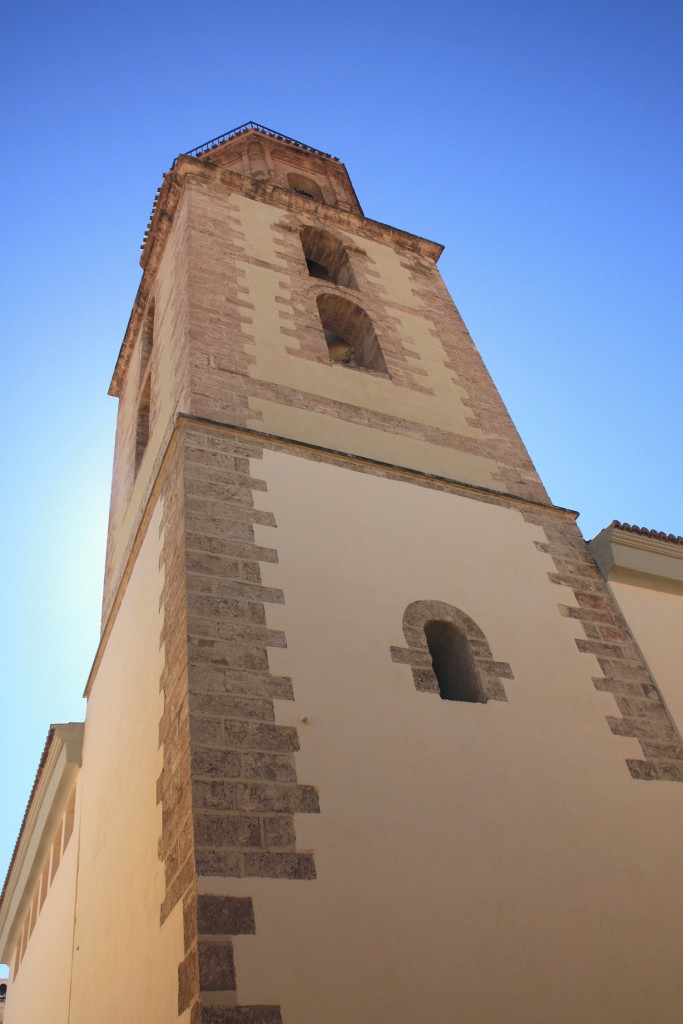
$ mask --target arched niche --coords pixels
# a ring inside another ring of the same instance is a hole
[[[463,631],[449,619],[430,619],[423,627],[434,673],[442,699],[477,703],[485,703],[487,699],[484,694],[480,678],[471,651],[467,637]]]
[[[314,180],[306,176],[296,173],[287,173],[287,180],[289,188],[301,195],[321,203],[325,203],[325,199],[320,185]]]
[[[336,236],[325,230],[310,226],[306,226],[301,230],[300,238],[309,273],[312,276],[347,288],[358,289],[347,252],[343,244]]]
[[[331,360],[346,365],[360,367],[382,373],[388,374],[386,364],[371,319],[363,309],[340,294],[326,292],[317,296],[317,305]]]
[[[440,601],[425,600],[413,602],[407,606],[403,618],[403,630],[407,646],[403,648],[391,647],[391,654],[393,662],[411,665],[416,690],[437,694],[445,700],[472,703],[485,703],[491,700],[507,701],[504,680],[512,679],[513,675],[509,664],[494,660],[487,638],[476,622],[459,608]]]

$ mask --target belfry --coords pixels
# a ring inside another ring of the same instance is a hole
[[[0,905],[0,943],[12,967],[5,1024],[114,1024],[122,1015],[145,1024],[488,1024],[679,1022],[683,990],[677,949],[682,920],[683,748],[670,702],[568,510],[553,505],[438,272],[441,245],[365,217],[342,162],[251,122],[175,159],[157,195],[142,250],[143,275],[110,387],[119,402],[100,644],[88,684],[86,722],[52,726]],[[655,554],[625,571],[678,588],[677,544],[650,538]],[[638,544],[617,528],[602,548]]]

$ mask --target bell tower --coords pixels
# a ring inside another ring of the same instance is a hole
[[[627,789],[639,777],[679,777],[668,758],[673,727],[568,511],[553,506],[436,268],[441,245],[365,218],[345,168],[338,160],[252,123],[178,158],[159,191],[143,248],[144,277],[111,387],[121,401],[105,597],[110,607],[155,490],[163,500],[164,646],[160,849],[167,883],[162,918],[182,902],[187,929],[178,1008],[232,1021],[225,1004],[255,1006],[258,1021],[366,1018],[347,1006],[365,990],[351,981],[359,975],[392,1006],[389,1018],[413,1020],[428,987],[445,1022],[457,989],[473,1020],[493,1019],[513,997],[515,967],[502,985],[509,997],[482,994],[472,966],[493,953],[489,913],[472,891],[505,883],[490,844],[523,857],[533,801],[555,804],[537,778],[545,757],[578,772],[580,790],[616,774]],[[417,1003],[387,971],[410,972],[388,937],[410,931],[421,954]],[[497,951],[512,965],[521,937],[513,927]],[[307,991],[305,963],[319,956],[323,974]],[[454,938],[452,924],[464,916],[469,939]],[[520,826],[507,835],[510,799]],[[452,902],[450,923],[440,920],[444,900]]]
[[[118,978],[144,1024],[395,1024],[550,1020],[562,1024],[680,1019],[680,972],[675,955],[682,911],[679,879],[683,746],[651,674],[568,509],[554,507],[439,274],[441,245],[365,217],[344,165],[335,158],[251,122],[177,158],[158,192],[142,249],[143,276],[110,388],[119,403],[106,569],[102,639],[91,677],[76,814],[77,877],[68,1024],[119,1020]],[[22,966],[11,987],[21,1002]]]
[[[443,246],[365,218],[345,168],[338,160],[251,123],[177,159],[158,193],[140,260],[145,272],[110,390],[121,399],[105,597],[107,607],[149,479],[159,443],[146,450],[150,434],[162,443],[178,413],[247,429],[299,443],[544,504],[550,501],[435,266]],[[158,354],[149,364],[153,334]]]

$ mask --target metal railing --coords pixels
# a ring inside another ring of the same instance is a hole
[[[195,157],[200,155],[230,139],[249,130],[254,130],[276,139],[332,159],[337,159],[327,154],[283,134],[251,121],[238,127],[220,135],[197,147],[183,154],[188,156]]]

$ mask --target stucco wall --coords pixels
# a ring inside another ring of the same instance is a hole
[[[163,868],[158,858],[158,844],[161,833],[161,813],[156,801],[156,785],[162,763],[159,747],[159,722],[164,705],[158,684],[164,656],[158,645],[162,622],[159,609],[162,575],[159,569],[161,512],[157,507],[150,523],[90,694],[83,751],[81,844],[70,1024],[113,1024],[124,1018],[152,1024],[164,1024],[177,1019],[177,966],[183,955],[181,910],[177,909],[160,928],[160,908],[165,892]],[[53,1015],[42,1019],[58,1021]]]
[[[145,321],[138,334],[119,401],[107,548],[104,596],[104,622],[107,617],[154,479],[154,473],[173,426],[174,414],[187,408],[188,365],[187,356],[188,313],[187,298],[187,220],[182,205],[178,212],[159,266],[152,291],[155,310],[151,370],[152,389],[148,443],[139,470],[135,473],[136,427],[140,394],[141,340]]]
[[[643,581],[649,585],[643,586],[610,580],[610,587],[622,609],[637,642],[655,678],[670,712],[676,723],[679,731],[683,732],[683,587],[677,583],[645,577]]]
[[[79,801],[77,801],[74,829],[46,895],[18,971],[13,967],[12,980],[5,1011],[5,1024],[43,1024],[48,1021],[55,1024],[67,1024],[70,990],[76,880],[78,856]]]
[[[284,588],[285,605],[267,605],[268,626],[286,632],[287,649],[269,652],[272,671],[293,676],[295,702],[276,702],[278,723],[297,726],[301,745],[297,760],[299,782],[318,788],[322,814],[297,817],[297,849],[315,851],[316,881],[200,878],[202,890],[253,896],[257,934],[234,939],[239,1004],[278,1003],[287,1024],[430,1020],[436,1024],[548,1021],[678,1024],[683,994],[677,951],[683,903],[679,864],[683,832],[680,785],[632,780],[623,759],[640,753],[635,741],[612,736],[604,716],[613,712],[612,697],[594,689],[595,659],[576,650],[579,623],[558,613],[558,588],[548,580],[552,560],[534,544],[544,533],[507,508],[268,451],[255,471],[269,484],[257,505],[274,513],[278,529],[257,527],[257,542],[277,546],[279,564],[262,567],[265,585]],[[441,600],[463,609],[484,630],[495,659],[509,662],[515,677],[506,683],[508,703],[462,704],[416,691],[410,668],[391,662],[390,645],[404,645],[401,621],[406,604],[419,599]]]

